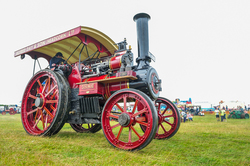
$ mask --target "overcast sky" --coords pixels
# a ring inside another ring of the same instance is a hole
[[[163,90],[160,95],[172,100],[179,98],[184,101],[191,97],[193,101],[208,101],[218,104],[220,100],[230,101],[237,100],[250,104],[250,81],[249,77],[250,71],[250,0],[179,0],[174,1],[164,0],[160,1],[154,0],[125,0],[121,1],[115,0],[101,0],[97,1],[75,0],[68,1],[50,0],[37,1],[35,0],[0,1],[1,60],[0,71],[1,71],[0,104],[17,104],[21,101],[24,90],[30,78],[32,77],[34,61],[28,56],[22,61],[19,57],[14,59],[14,51],[79,26],[87,26],[99,30],[107,35],[116,42],[121,42],[126,36],[128,44],[132,46],[134,57],[137,57],[137,46],[136,25],[132,17],[139,12],[147,12],[151,17],[149,24],[149,50],[156,56],[156,61],[150,64],[156,68],[162,81]],[[44,60],[40,60],[43,68],[47,67],[48,63]]]

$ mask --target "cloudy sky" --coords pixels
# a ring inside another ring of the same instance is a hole
[[[32,77],[34,61],[28,56],[22,61],[19,57],[14,59],[14,51],[79,26],[86,26],[94,28],[103,32],[116,42],[121,42],[126,36],[128,44],[132,46],[135,58],[137,55],[137,45],[136,26],[132,16],[140,12],[147,12],[151,17],[149,24],[149,37],[150,43],[149,50],[156,56],[156,62],[151,64],[157,71],[163,83],[163,89],[161,96],[174,100],[176,98],[183,100],[190,98],[194,101],[209,101],[217,104],[221,100],[229,101],[236,100],[243,101],[247,104],[250,104],[250,81],[249,77],[250,71],[250,0],[180,0],[174,1],[164,0],[160,1],[156,0],[104,0],[89,1],[83,0],[73,0],[69,1],[49,0],[38,1],[34,0],[0,1],[1,59],[0,64],[1,77],[0,96],[0,103],[9,104],[17,104],[21,101],[24,90],[30,78]],[[43,68],[47,67],[48,63],[44,60],[39,60]]]

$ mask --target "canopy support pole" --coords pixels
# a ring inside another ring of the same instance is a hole
[[[41,71],[41,66],[38,59],[36,55],[35,54],[34,61],[33,74],[34,77],[35,72],[36,60],[39,66]]]

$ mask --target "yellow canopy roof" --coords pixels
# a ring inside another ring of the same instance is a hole
[[[92,28],[80,26],[70,30],[41,41],[31,45],[19,50],[15,51],[14,55],[15,57],[19,56],[23,54],[27,54],[34,59],[36,58],[43,57],[49,61],[53,57],[54,57],[57,52],[61,52],[66,61],[69,57],[68,63],[71,64],[79,61],[79,55],[81,51],[81,61],[85,59],[89,56],[100,57],[98,58],[112,55],[118,48],[113,40],[103,33],[99,31]]]

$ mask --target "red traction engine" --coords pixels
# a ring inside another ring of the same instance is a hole
[[[15,115],[17,112],[12,108],[11,108],[7,105],[0,105],[0,107],[3,107],[1,108],[0,108],[0,112],[2,115],[6,115],[8,113],[11,115]]]
[[[140,13],[134,16],[137,27],[138,51],[138,56],[136,59],[136,65],[133,64],[133,54],[130,46],[128,49],[126,40],[116,44],[107,36],[101,32],[91,28],[81,26],[24,48],[15,52],[15,56],[21,56],[22,60],[26,54],[32,57],[36,62],[41,56],[49,61],[58,52],[62,52],[65,63],[57,65],[52,69],[43,69],[36,73],[30,80],[24,92],[21,107],[21,117],[24,128],[28,134],[38,136],[51,136],[56,134],[61,130],[65,123],[69,123],[74,130],[81,133],[87,132],[94,133],[102,129],[106,138],[111,145],[118,148],[128,150],[138,150],[144,148],[151,142],[153,138],[160,139],[167,139],[175,135],[179,128],[180,124],[180,115],[175,105],[169,100],[158,95],[161,90],[161,81],[155,69],[149,65],[151,60],[155,61],[155,57],[149,52],[148,29],[148,21],[151,17],[145,13]]]

